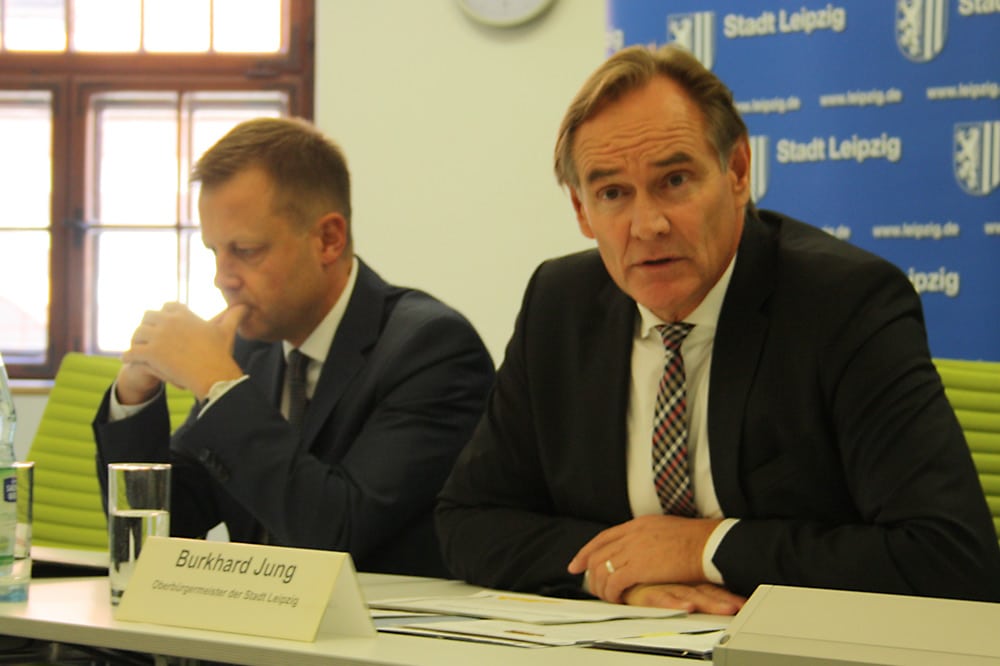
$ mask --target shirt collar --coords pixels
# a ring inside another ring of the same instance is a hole
[[[714,330],[717,324],[726,292],[730,283],[736,260],[735,254],[723,274],[695,310],[686,317],[683,321],[695,325],[701,333],[709,329]],[[638,337],[644,339],[653,333],[655,328],[666,323],[646,307],[637,302],[637,307],[640,317]]]
[[[320,323],[299,347],[300,351],[311,359],[317,361],[322,365],[325,361],[334,337],[345,312],[354,288],[358,272],[358,258],[353,257],[348,280],[344,289],[331,309]],[[295,347],[287,341],[282,341],[283,350],[287,362],[290,351]]]

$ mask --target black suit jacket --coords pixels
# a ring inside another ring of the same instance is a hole
[[[439,576],[446,575],[433,529],[432,510],[435,496],[480,415],[494,375],[492,360],[472,326],[458,313],[424,293],[388,285],[360,260],[355,288],[334,339],[299,436],[279,413],[284,361],[281,345],[237,341],[234,357],[249,376],[198,417],[198,406],[170,439],[165,397],[127,420],[107,423],[107,395],[93,424],[98,443],[97,466],[103,487],[108,462],[146,460],[174,463],[170,534],[198,538],[223,521],[233,541],[256,542],[266,529],[272,544],[350,552],[359,570]]]
[[[747,221],[716,332],[710,373],[708,426],[713,480],[723,514],[741,519],[720,544],[713,559],[730,589],[746,595],[763,583],[1000,600],[1000,550],[968,448],[929,355],[919,298],[904,275],[889,263],[805,224],[763,211]],[[566,565],[581,546],[601,530],[631,518],[626,485],[626,412],[636,304],[613,284],[595,250],[544,263],[531,280],[486,413],[440,495],[437,520],[447,563],[457,575],[483,585],[554,593],[580,589],[580,577],[567,574]]]

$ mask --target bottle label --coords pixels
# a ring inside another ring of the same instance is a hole
[[[13,467],[0,467],[0,479],[2,479],[2,488],[3,496],[0,502],[0,579],[10,575],[12,563],[16,532],[16,517],[17,483],[15,471]]]

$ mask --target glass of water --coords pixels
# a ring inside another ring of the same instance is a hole
[[[164,463],[113,463],[108,465],[108,513],[109,535],[109,578],[112,605],[117,606],[124,592],[146,538],[150,536],[169,537],[169,518],[171,465]]]

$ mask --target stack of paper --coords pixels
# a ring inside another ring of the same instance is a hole
[[[395,598],[370,602],[378,631],[528,647],[580,645],[708,658],[726,623],[708,622],[686,617],[683,611],[612,604],[599,601],[581,601],[488,590],[465,596]]]

